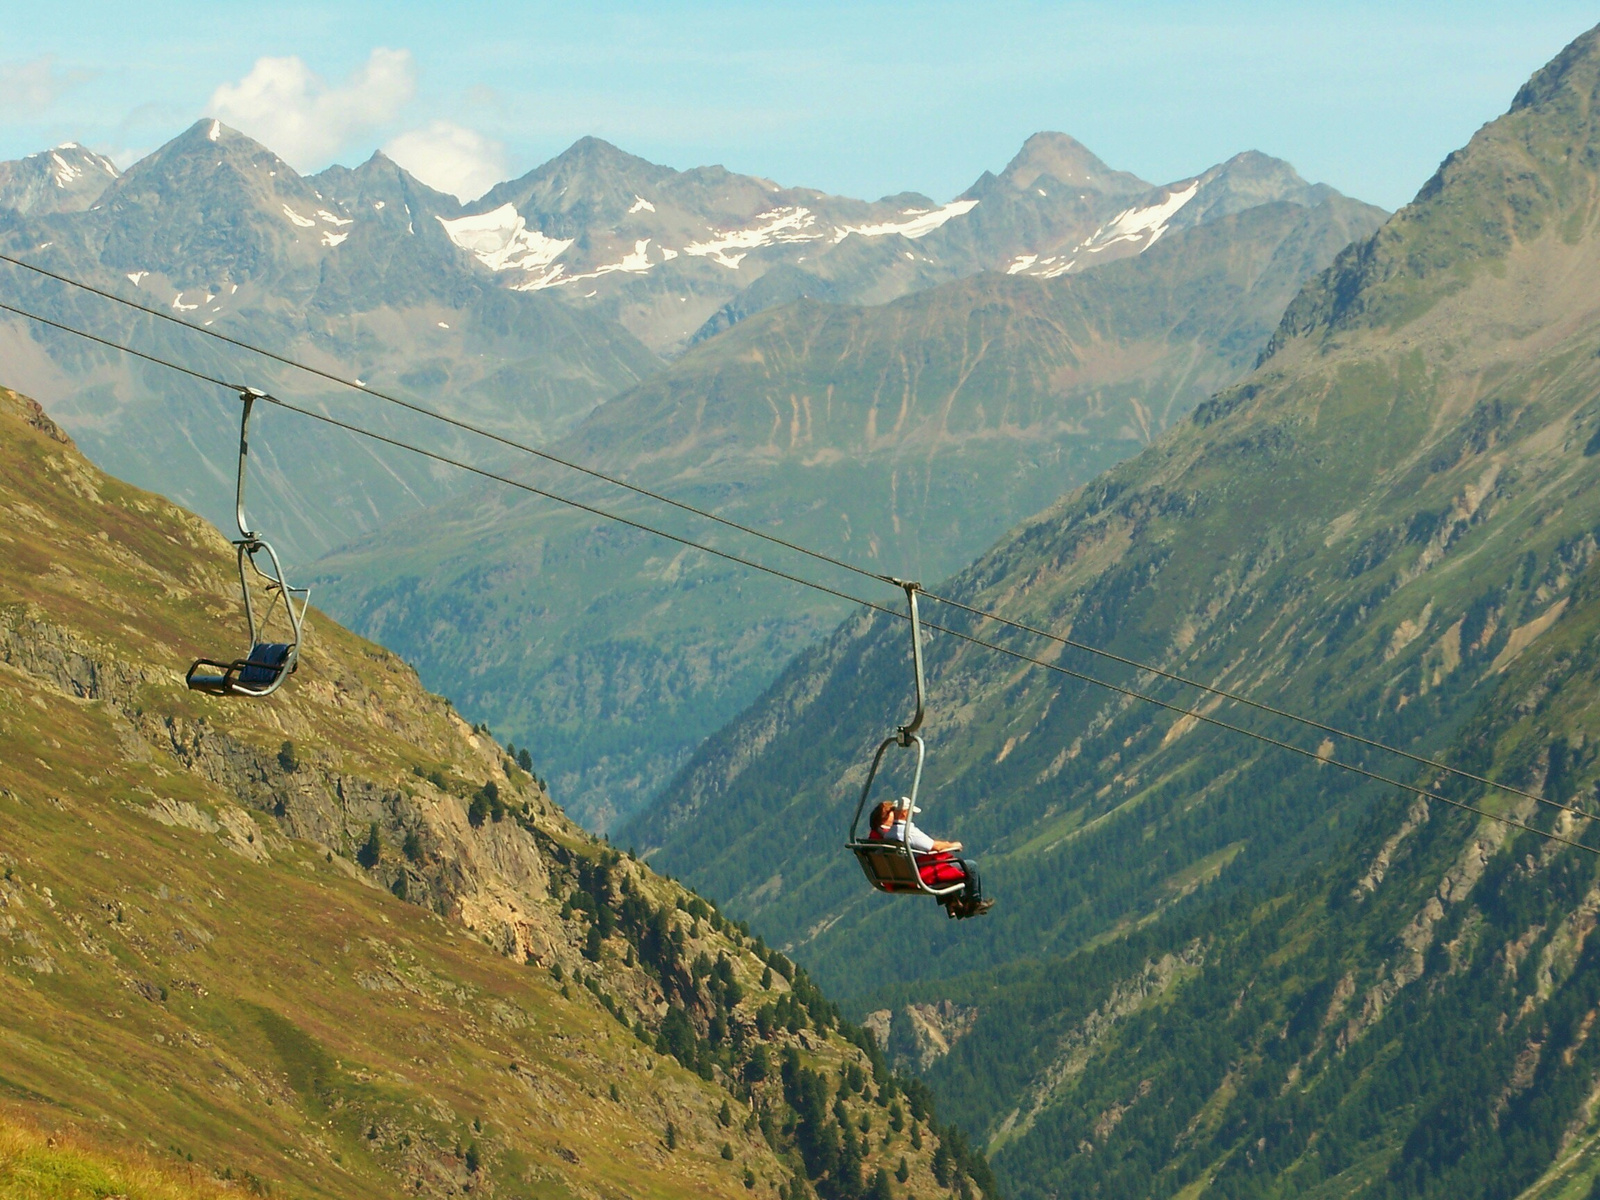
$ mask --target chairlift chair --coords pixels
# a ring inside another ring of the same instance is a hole
[[[277,691],[297,668],[305,610],[309,599],[309,589],[288,586],[281,564],[273,548],[248,526],[244,504],[248,454],[248,431],[254,402],[265,394],[249,387],[241,390],[242,410],[237,473],[236,516],[240,537],[234,541],[250,647],[244,658],[227,661],[203,658],[195,660],[185,676],[188,689],[220,696],[266,697]],[[281,603],[290,639],[276,642],[264,640],[265,631]],[[269,597],[267,609],[258,622],[250,586],[252,573]],[[257,559],[264,554],[267,568]]]
[[[917,597],[918,583],[897,580],[907,595],[911,628],[916,707],[913,718],[878,745],[851,822],[847,849],[853,852],[869,883],[878,891],[893,894],[920,894],[941,898],[961,891],[965,885],[961,878],[941,883],[939,867],[952,859],[948,853],[916,854],[906,841],[876,840],[860,835],[860,822],[881,764],[889,748],[915,749],[915,763],[909,797],[912,810],[916,809],[925,758],[925,744],[918,731],[923,721],[925,684]]]

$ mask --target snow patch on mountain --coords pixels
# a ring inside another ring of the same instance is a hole
[[[296,226],[304,228],[313,228],[316,223],[314,219],[303,216],[291,208],[286,204],[282,204],[282,212]]]
[[[497,272],[518,270],[543,277],[547,282],[531,282],[517,285],[520,290],[547,285],[554,281],[549,270],[552,263],[573,244],[573,239],[551,238],[538,229],[530,229],[513,204],[507,203],[487,213],[452,219],[436,217],[452,243],[472,254],[489,269]]]
[[[567,275],[564,264],[556,263],[534,279],[513,285],[513,290],[528,291],[566,285],[618,272],[639,274],[649,271],[655,264],[650,261],[648,250],[651,239],[638,239],[634,244],[634,249],[617,262],[602,265],[591,271]],[[668,257],[676,257],[675,253],[663,249],[663,262]]]
[[[348,238],[349,234],[341,232],[337,233],[332,231],[324,231],[322,237],[321,245],[325,247],[335,247],[341,244]]]
[[[1114,258],[1144,252],[1167,231],[1174,216],[1195,197],[1202,182],[1197,179],[1165,193],[1157,203],[1127,209],[1119,213],[1076,246],[1051,255],[1036,253],[1018,253],[1006,267],[1007,274],[1020,274],[1042,279],[1052,279],[1069,273],[1081,262],[1086,254],[1100,255],[1116,247]]]
[[[65,188],[72,182],[82,176],[82,170],[69,163],[56,151],[52,151],[50,156],[54,165],[52,174],[57,187]]]
[[[1125,210],[1099,229],[1079,247],[1083,252],[1098,253],[1120,242],[1143,241],[1140,251],[1148,248],[1165,232],[1171,219],[1197,194],[1201,182],[1197,179],[1185,187],[1171,192],[1158,204]]]
[[[635,202],[628,210],[629,215],[643,211],[654,213],[656,209],[653,203],[643,198],[636,195]]]
[[[929,210],[911,209],[902,211],[901,220],[861,226],[843,226],[835,231],[834,241],[838,242],[852,234],[871,237],[895,234],[914,239],[925,236],[955,217],[964,215],[980,204],[977,199],[953,201],[941,207]]]
[[[815,227],[816,216],[807,208],[795,206],[771,210],[754,218],[761,224],[743,229],[727,231],[713,230],[709,241],[692,243],[684,247],[684,253],[692,256],[707,257],[728,269],[735,269],[751,250],[774,244],[801,242],[820,239],[825,235]]]

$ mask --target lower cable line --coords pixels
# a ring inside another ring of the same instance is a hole
[[[552,491],[222,379],[1,301],[1,310],[234,392],[251,391],[258,399],[316,421],[473,474],[786,581],[900,620],[909,620],[905,613],[773,566],[675,534],[594,505]],[[1385,775],[1109,681],[1104,680],[946,626],[925,622],[925,627],[980,647],[1188,718],[1478,816],[1600,857],[1600,848]],[[1088,650],[1123,663],[1285,717],[1358,740],[1374,748],[1397,753],[1423,764],[1531,799],[1587,820],[1595,814],[1374,742],[1117,655],[1014,622],[991,613],[928,593],[931,599],[1074,648]]]
[[[932,622],[923,622],[925,628],[942,632],[986,649],[1010,656],[1032,665],[1061,674],[1192,719],[1343,770],[1462,810],[1600,856],[1600,849],[1584,843],[1443,795],[1417,785],[1406,783],[1355,764],[1322,755],[1312,750],[1160,699],[1138,691],[1067,668]],[[1593,814],[1551,801],[1542,801],[1583,818],[1592,819]]]
[[[643,523],[610,511],[474,465],[282,400],[266,393],[261,399],[276,406],[332,426],[529,493],[751,569],[896,617],[902,616],[895,610],[754,560]]]
[[[1254,709],[1273,716],[1290,720],[1328,734],[1407,759],[1417,764],[1582,817],[1591,818],[1598,815],[1588,810],[1550,799],[1514,785],[1495,780],[1320,721],[1261,702],[1240,694],[1060,635],[924,590],[924,595],[934,601],[1070,648],[1086,652]]]

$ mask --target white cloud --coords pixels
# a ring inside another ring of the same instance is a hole
[[[392,120],[415,93],[416,70],[409,50],[374,49],[368,61],[339,86],[331,85],[311,71],[299,57],[261,57],[241,81],[216,88],[208,111],[214,116],[262,142],[300,170],[319,169],[354,140],[367,136]]]
[[[474,131],[446,120],[434,120],[423,127],[400,134],[384,147],[384,153],[429,186],[455,195],[464,202],[478,198],[492,186],[506,178],[508,172],[504,146]]]
[[[28,61],[0,64],[0,117],[23,117],[36,115],[48,109],[65,90],[89,77],[84,72],[67,72],[59,66],[54,55],[47,54]]]

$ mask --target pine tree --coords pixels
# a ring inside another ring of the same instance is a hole
[[[936,1182],[942,1187],[949,1185],[953,1166],[953,1158],[947,1145],[942,1139],[933,1156],[931,1167]]]
[[[377,866],[381,860],[382,851],[379,827],[376,822],[372,822],[369,827],[368,835],[357,855],[357,861],[364,867],[371,869]]]
[[[489,814],[494,822],[498,823],[503,820],[506,814],[506,808],[500,796],[498,785],[494,780],[485,781],[479,795],[487,801]]]

